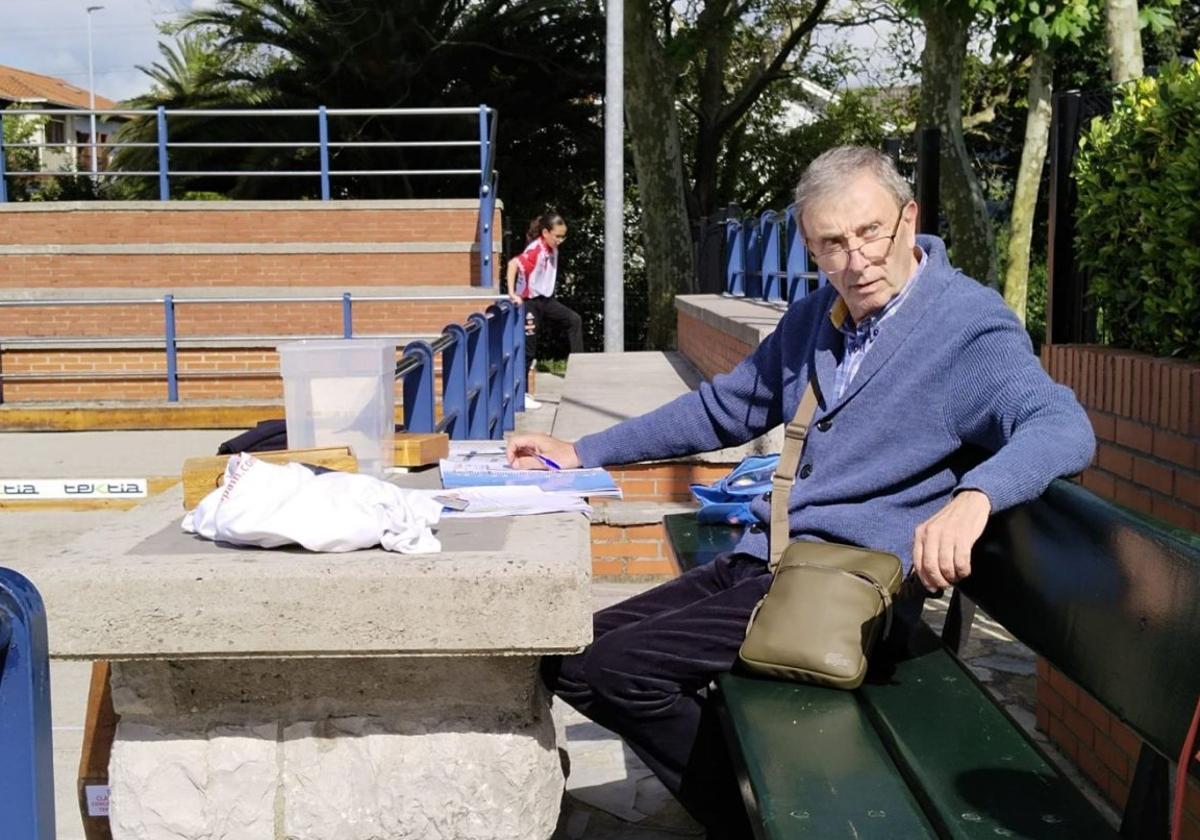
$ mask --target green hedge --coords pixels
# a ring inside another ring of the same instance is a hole
[[[1200,61],[1184,66],[1168,65],[1157,78],[1143,78],[1122,87],[1115,95],[1113,114],[1106,118],[1097,118],[1083,135],[1074,173],[1078,189],[1076,263],[1090,274],[1090,293],[1097,308],[1101,338],[1109,344],[1152,354],[1200,360]]]

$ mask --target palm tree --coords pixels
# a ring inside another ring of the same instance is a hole
[[[581,160],[598,149],[597,101],[603,82],[601,20],[596,0],[568,3],[532,0],[224,0],[216,8],[191,12],[179,26],[183,37],[174,48],[162,46],[163,60],[143,70],[156,82],[153,92],[135,101],[141,107],[196,108],[349,108],[458,107],[486,103],[510,115],[502,124],[513,142],[503,145],[499,163],[523,171],[539,166],[576,181],[579,169],[597,170],[600,155]],[[315,118],[254,120],[174,117],[169,126],[171,141],[314,143],[318,137]],[[421,119],[376,116],[330,118],[330,139],[380,142],[470,139],[477,136],[470,118]],[[316,148],[280,146],[207,150],[171,149],[171,167],[194,170],[315,171]],[[331,153],[332,170],[470,168],[479,166],[474,148],[335,147]],[[334,178],[335,191],[342,197],[393,197],[472,194],[463,178],[418,176],[412,179],[345,176]],[[193,181],[185,186],[222,189],[237,197],[301,197],[315,194],[316,178],[272,177]],[[155,136],[152,118],[131,122],[124,136],[144,141]],[[143,167],[153,150],[126,150],[117,163],[126,170]],[[521,122],[530,113],[533,125]]]

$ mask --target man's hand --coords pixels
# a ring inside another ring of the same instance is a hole
[[[967,577],[971,572],[971,550],[983,531],[991,511],[991,504],[986,494],[977,490],[965,490],[955,495],[940,511],[916,528],[913,552],[913,568],[922,584],[930,591],[941,589]]]
[[[508,297],[509,301],[515,306],[517,307],[521,306],[523,302],[523,298],[519,295],[514,292],[509,292]]]
[[[510,436],[507,445],[507,457],[511,466],[518,469],[548,469],[547,465],[534,456],[541,455],[553,461],[565,470],[579,467],[581,463],[573,444],[544,434],[536,433],[526,433]]]

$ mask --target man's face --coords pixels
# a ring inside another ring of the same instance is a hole
[[[877,312],[901,291],[915,269],[915,223],[918,206],[912,201],[902,208],[897,207],[895,198],[870,174],[862,174],[847,183],[845,189],[835,195],[818,200],[804,210],[801,223],[809,247],[848,308],[851,316],[856,323]],[[860,251],[860,245],[877,240]],[[847,260],[844,250],[853,249]],[[895,231],[894,240],[888,238]]]

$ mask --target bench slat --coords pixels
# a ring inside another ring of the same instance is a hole
[[[936,836],[852,693],[727,674],[719,679],[722,713],[744,791],[748,783],[753,791],[757,813],[751,815],[758,838],[849,838],[890,840]]]
[[[867,711],[913,787],[921,791],[927,810],[943,835],[952,838],[987,838],[993,840],[998,836],[1044,840],[1099,840],[1118,836],[1069,781],[1037,749],[1025,735],[987,696],[972,675],[945,650],[936,650],[898,664],[888,684],[865,684],[859,691]]]
[[[1020,506],[993,517],[973,559],[973,574],[960,584],[963,591],[1006,629],[1057,667],[1150,742],[1157,751],[1172,758],[1178,754],[1200,691],[1200,670],[1195,667],[1200,641],[1200,536],[1166,529],[1066,481],[1055,481],[1038,503]]]
[[[668,540],[681,573],[712,561],[718,554],[732,550],[742,535],[742,526],[724,525],[700,525],[694,513],[666,514],[662,519]]]

